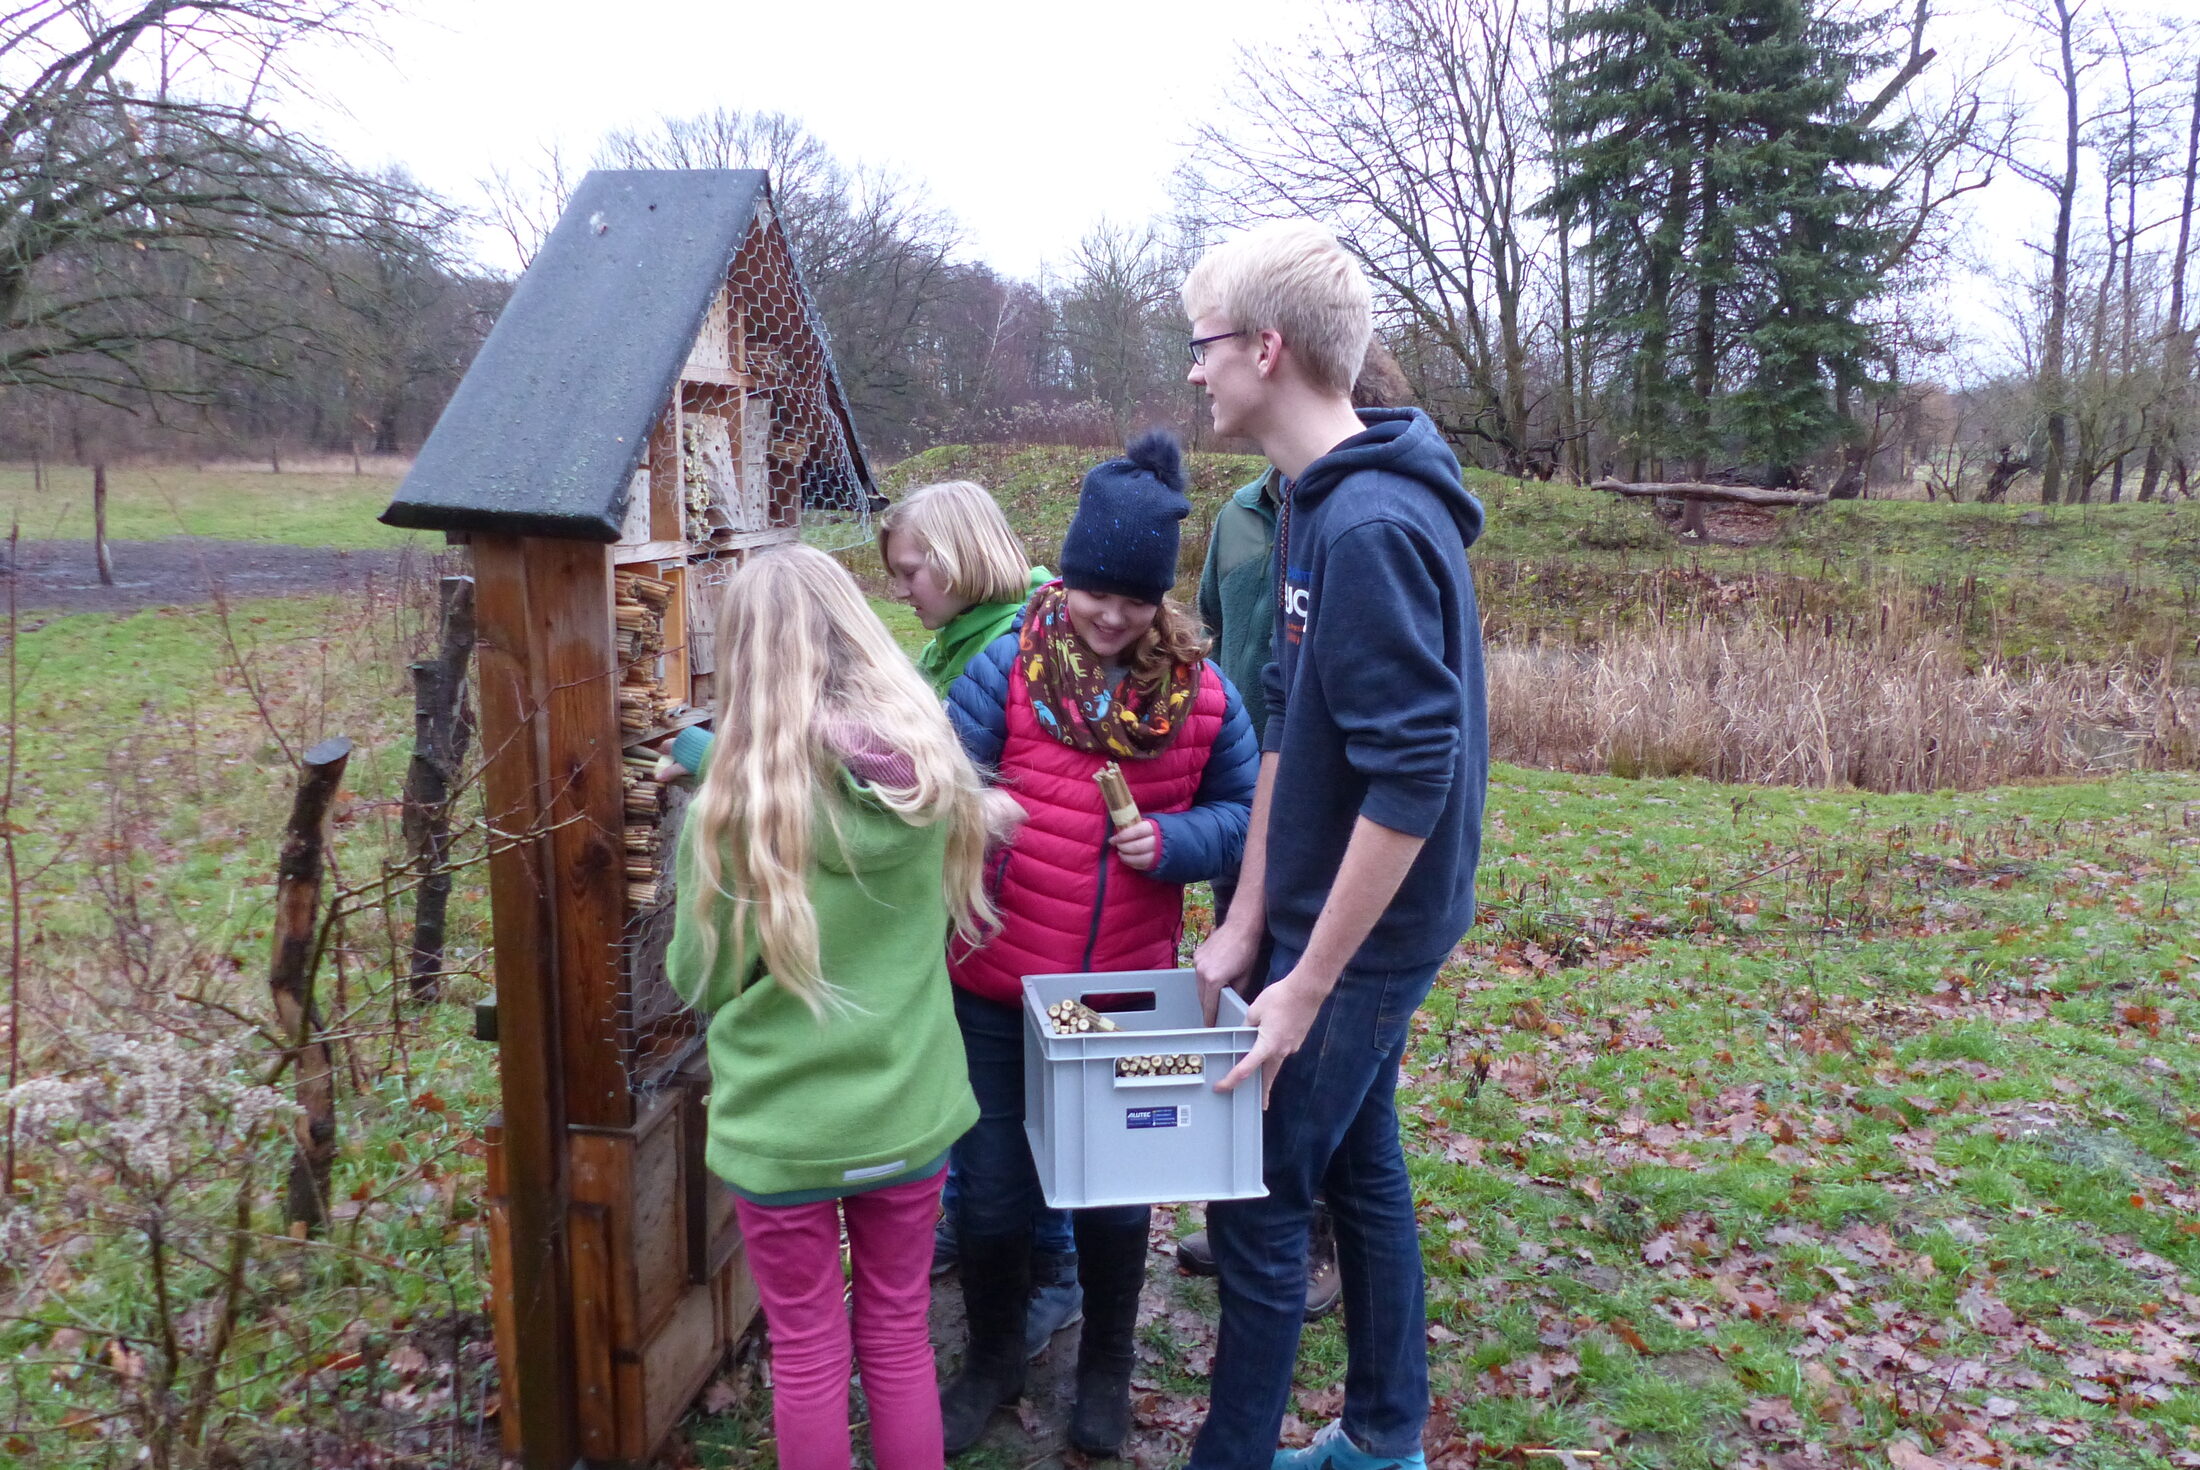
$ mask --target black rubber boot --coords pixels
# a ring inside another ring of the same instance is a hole
[[[1031,1239],[1027,1230],[1010,1237],[964,1236],[960,1242],[960,1273],[966,1312],[968,1340],[960,1372],[940,1390],[944,1448],[950,1456],[971,1448],[983,1436],[995,1410],[1020,1398],[1025,1388],[1025,1320],[1031,1280]]]
[[[1140,1209],[1133,1221],[1120,1220],[1120,1211],[1078,1212],[1074,1215],[1085,1315],[1080,1342],[1075,1398],[1069,1426],[1070,1444],[1089,1454],[1119,1454],[1131,1428],[1130,1385],[1135,1356],[1135,1334],[1139,1297],[1145,1278],[1148,1214]]]

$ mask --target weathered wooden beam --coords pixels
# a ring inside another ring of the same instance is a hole
[[[498,1153],[508,1206],[504,1220],[509,1297],[510,1354],[500,1355],[505,1413],[517,1417],[520,1459],[527,1470],[570,1470],[580,1450],[574,1400],[575,1356],[567,1230],[566,1121],[550,840],[542,825],[548,804],[542,677],[535,664],[526,553],[518,538],[481,534],[472,543],[479,627],[480,732],[485,803],[495,838],[489,866],[498,1013],[499,1068],[504,1106]]]
[[[1614,479],[1604,479],[1594,483],[1591,488],[1630,497],[1653,497],[1738,503],[1759,506],[1797,506],[1823,504],[1829,499],[1826,493],[1761,487],[1720,485],[1697,482],[1625,482]]]
[[[286,1224],[316,1234],[328,1221],[330,1172],[335,1150],[332,1050],[321,1033],[313,989],[321,898],[335,800],[353,745],[346,737],[333,737],[306,751],[278,862],[273,951],[269,981],[277,1022],[289,1057],[300,1113],[286,1196]]]

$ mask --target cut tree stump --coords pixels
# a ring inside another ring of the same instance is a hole
[[[1610,478],[1595,482],[1591,488],[1628,497],[1680,499],[1685,505],[1681,534],[1701,539],[1705,538],[1704,505],[1712,502],[1735,503],[1761,507],[1789,507],[1825,504],[1829,497],[1823,492],[1691,482],[1626,482]]]
[[[277,1022],[289,1053],[300,1115],[295,1125],[296,1144],[286,1193],[285,1220],[295,1230],[317,1235],[329,1219],[329,1172],[336,1151],[332,1051],[321,1030],[313,991],[321,897],[336,798],[353,746],[341,735],[312,747],[305,754],[279,859],[270,986]]]

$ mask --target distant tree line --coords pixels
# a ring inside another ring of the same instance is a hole
[[[1512,474],[1810,482],[1842,497],[1895,477],[1944,493],[2005,495],[2018,475],[2036,474],[2047,500],[2185,491],[2198,442],[2188,284],[2200,124],[2200,50],[2162,14],[2149,22],[2132,1],[2008,0],[2026,36],[2014,54],[1943,60],[1944,22],[1928,0],[1884,7],[1820,0],[1370,0],[1331,11],[1328,28],[1297,47],[1249,53],[1228,96],[1249,100],[1203,127],[1191,176],[1207,219],[1307,213],[1337,223],[1382,288],[1384,332],[1430,409],[1469,458]],[[1968,221],[1958,202],[2008,173],[2043,189],[2053,214],[2028,244],[2037,272],[2001,283],[2017,365],[1983,373],[1981,344],[1957,339],[1941,307]],[[2015,102],[2028,62],[2047,101]]]
[[[1170,422],[1197,441],[1204,414],[1184,382],[1176,282],[1206,241],[1251,219],[1308,214],[1336,226],[1377,283],[1382,339],[1466,461],[1528,477],[1737,478],[1856,495],[1893,480],[1939,495],[1997,498],[2034,483],[2048,501],[2189,493],[2200,424],[2189,286],[2200,131],[2200,58],[2183,33],[2116,0],[2006,0],[2026,39],[2012,55],[1948,60],[1932,0],[1883,7],[1825,0],[1357,0],[1298,45],[1248,52],[1227,95],[1247,102],[1197,125],[1167,218],[1102,222],[1038,280],[1016,280],[971,257],[952,217],[910,179],[838,159],[794,117],[728,108],[612,133],[589,152],[586,167],[766,167],[867,443],[882,456],[954,439],[1109,443],[1137,422]],[[524,262],[556,219],[581,165],[558,152],[488,181],[472,217],[396,175],[361,175],[269,119],[285,57],[299,39],[368,23],[377,6],[349,0],[41,0],[0,23],[0,453],[408,451],[418,446],[494,319],[510,284],[467,260],[465,224],[487,222]],[[1967,267],[1964,200],[1999,177],[2033,185],[2041,203],[2026,269],[2000,282],[2010,345],[1998,354],[1957,334],[1942,310],[1951,273]]]
[[[0,20],[0,453],[91,459],[138,451],[213,454],[315,447],[391,452],[419,440],[470,359],[507,288],[459,261],[455,212],[400,177],[359,172],[273,119],[298,43],[353,33],[378,7],[348,0],[35,0]]]

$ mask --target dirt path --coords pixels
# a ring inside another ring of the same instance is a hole
[[[26,540],[19,543],[16,565],[8,566],[5,545],[0,543],[0,577],[15,576],[22,611],[132,611],[144,607],[184,605],[212,600],[216,587],[232,598],[338,592],[370,576],[386,577],[423,560],[422,552],[408,549],[346,551],[264,542],[233,541],[177,536],[154,540],[109,542],[117,585],[101,586],[90,540]]]

